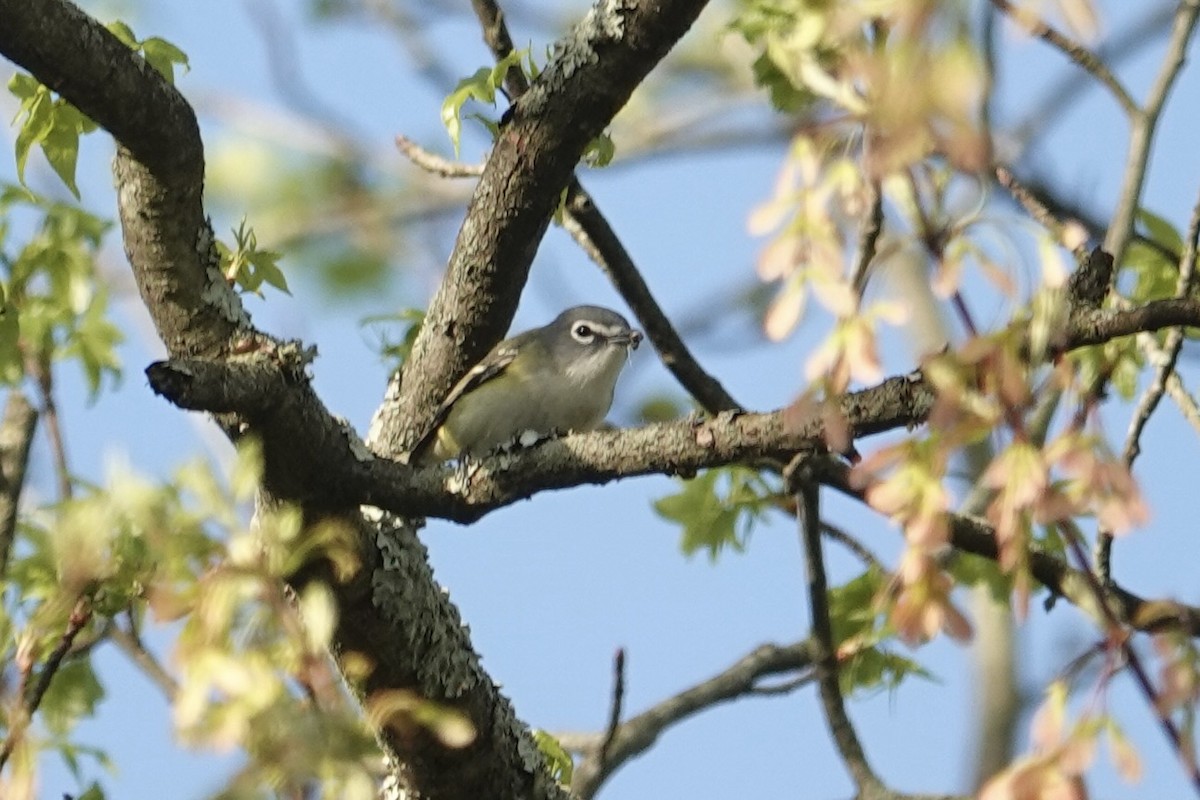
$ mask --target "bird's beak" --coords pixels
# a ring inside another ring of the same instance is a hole
[[[615,335],[609,338],[609,342],[616,344],[625,346],[632,350],[636,350],[643,339],[643,335],[640,331],[632,330],[625,333]]]

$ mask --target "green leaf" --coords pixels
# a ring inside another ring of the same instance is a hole
[[[510,67],[521,67],[523,58],[528,54],[528,50],[515,50],[491,67],[482,67],[470,76],[461,80],[444,100],[441,109],[441,119],[454,146],[456,158],[460,151],[463,107],[470,100],[487,103],[494,106],[497,89],[503,86],[504,79]],[[494,138],[498,135],[498,126],[492,121],[474,114],[488,129]]]
[[[42,151],[53,170],[68,188],[76,199],[80,199],[80,193],[75,179],[79,142],[79,130],[62,125],[56,124],[41,141]]]
[[[125,22],[118,20],[114,20],[105,26],[107,30],[128,47],[136,50],[138,45],[138,41],[132,29]]]
[[[1143,208],[1139,208],[1137,212],[1137,220],[1145,229],[1148,238],[1167,250],[1176,254],[1181,254],[1183,249],[1183,241],[1181,235],[1169,221]]]
[[[175,84],[174,65],[179,64],[187,71],[190,67],[186,54],[172,43],[159,37],[151,37],[143,41],[139,41],[131,28],[120,20],[109,23],[106,28],[125,45],[141,55],[147,63],[162,75],[168,83]]]
[[[689,556],[701,549],[707,549],[711,561],[715,561],[720,552],[727,547],[742,552],[754,522],[769,504],[773,490],[757,472],[745,467],[734,466],[706,471],[697,477],[683,482],[679,493],[662,498],[654,503],[654,509],[661,516],[682,526],[681,550]]]
[[[45,138],[53,127],[52,100],[47,89],[40,87],[35,93],[26,97],[21,104],[18,114],[18,120],[23,113],[26,117],[18,130],[15,145],[17,174],[20,184],[25,185],[24,173],[28,155],[33,145]]]
[[[285,276],[278,266],[281,254],[274,251],[258,249],[256,235],[252,228],[248,228],[244,218],[237,229],[233,231],[236,247],[232,249],[222,242],[218,242],[217,247],[221,262],[221,269],[227,280],[231,280],[241,291],[262,296],[261,287],[265,283],[285,293],[290,294]]]
[[[477,100],[494,104],[495,88],[491,81],[492,71],[486,67],[482,67],[469,77],[462,79],[444,100],[441,109],[441,119],[453,143],[456,158],[460,151],[461,123],[462,106],[469,100]]]
[[[19,382],[24,376],[24,365],[23,358],[19,345],[20,326],[19,321],[19,313],[16,307],[6,302],[0,310],[0,383],[7,385],[13,385]]]
[[[98,783],[93,782],[85,792],[78,796],[77,800],[105,800],[105,795]]]
[[[51,732],[65,736],[82,718],[94,716],[96,707],[105,695],[103,687],[99,682],[88,659],[77,659],[64,662],[53,677],[39,708],[39,712],[44,723]]]
[[[610,136],[606,133],[602,133],[591,141],[584,150],[583,161],[590,166],[597,167],[604,167],[610,164],[615,154],[615,146]]]
[[[546,761],[551,775],[559,783],[565,786],[569,786],[572,779],[574,763],[570,755],[553,735],[539,729],[534,729],[532,733],[536,744]]]
[[[878,647],[872,647],[857,651],[839,664],[839,684],[843,693],[847,695],[861,691],[893,690],[899,686],[906,677],[913,676],[933,681],[933,675],[921,665],[909,658]]]
[[[141,53],[148,63],[162,74],[168,82],[174,84],[175,79],[174,68],[176,64],[180,65],[185,72],[191,70],[187,55],[179,48],[170,42],[159,37],[152,37],[142,42]]]
[[[404,309],[396,313],[370,316],[360,320],[360,325],[364,327],[376,325],[379,339],[377,350],[384,359],[393,362],[398,370],[406,362],[411,354],[412,347],[425,317],[425,312],[421,309]],[[400,326],[403,332],[399,338],[394,339],[388,336],[386,326],[395,324]]]
[[[955,552],[954,556],[948,560],[947,570],[954,579],[956,584],[968,586],[986,586],[992,598],[1000,602],[1009,602],[1013,587],[1013,576],[1005,574],[995,561],[964,552]]]
[[[24,117],[17,134],[15,148],[18,179],[24,185],[28,155],[34,144],[39,145],[51,166],[77,199],[80,195],[75,179],[79,135],[96,131],[97,125],[62,98],[54,98],[48,87],[38,84],[31,88],[30,80],[15,76],[9,82],[9,91],[22,99],[17,118]]]
[[[829,589],[828,599],[832,631],[835,645],[839,645],[855,637],[864,637],[879,631],[882,623],[877,598],[889,579],[879,569],[871,567],[856,578],[842,585]]]

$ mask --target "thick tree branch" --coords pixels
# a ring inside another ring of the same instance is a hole
[[[509,110],[470,203],[447,268],[416,341],[402,385],[393,384],[372,428],[371,442],[376,451],[393,456],[402,452],[412,431],[423,428],[452,384],[507,332],[533,259],[561,193],[589,142],[601,133],[645,76],[688,29],[705,4],[704,0],[600,0],[555,50],[554,57]]]
[[[303,375],[304,353],[285,345],[233,362],[182,360],[152,365],[147,372],[154,389],[185,409],[242,413],[264,439],[270,463],[273,444],[281,448],[279,457],[295,456],[299,461],[274,477],[276,490],[331,508],[366,502],[398,513],[444,517],[468,523],[492,510],[543,491],[648,474],[689,475],[701,469],[769,457],[787,462],[796,452],[824,452],[825,431],[817,416],[796,426],[778,414],[740,414],[730,411],[702,421],[683,420],[626,431],[601,431],[554,440],[534,449],[489,459],[457,471],[436,468],[417,470],[383,459],[371,459],[352,434],[321,407]],[[920,374],[889,379],[877,386],[841,397],[839,406],[852,435],[859,437],[924,422],[934,395]],[[1062,350],[1099,343],[1118,336],[1179,325],[1200,326],[1200,300],[1167,299],[1125,311],[1079,310],[1064,331]]]
[[[125,246],[142,296],[171,357],[212,362],[233,356],[232,370],[276,360],[259,391],[282,402],[275,410],[259,402],[249,413],[223,414],[217,419],[231,439],[249,433],[261,438],[267,455],[266,502],[299,501],[311,519],[347,509],[324,504],[338,492],[313,491],[325,462],[311,458],[337,435],[347,462],[358,463],[366,455],[349,447],[351,439],[321,406],[305,380],[296,380],[293,368],[304,360],[252,329],[237,297],[220,274],[201,202],[203,159],[194,115],[175,89],[93,21],[62,0],[31,3],[2,0],[0,49],[112,132],[119,142],[116,172]],[[531,259],[557,199],[584,147],[604,126],[652,66],[688,27],[704,3],[675,0],[666,3],[603,2],[580,24],[506,122],[460,234],[441,299],[435,302],[405,382],[408,404],[390,406],[379,428],[397,435],[429,411],[451,381],[507,327]],[[376,668],[359,690],[408,689],[465,710],[479,733],[471,747],[449,752],[428,732],[381,731],[405,788],[424,797],[558,797],[563,792],[549,778],[529,735],[479,663],[455,608],[433,579],[414,529],[395,520],[373,518],[360,522],[365,568],[350,585],[337,587],[339,604],[338,651],[367,653]]]
[[[203,163],[198,125],[193,110],[174,87],[162,79],[161,75],[97,22],[69,2],[61,0],[0,0],[0,53],[32,73],[41,82],[63,96],[122,143],[142,163],[155,172],[165,175],[180,173],[190,175],[195,183],[202,181]]]
[[[605,273],[628,304],[666,367],[706,411],[713,414],[722,411],[740,410],[740,406],[718,381],[700,366],[654,297],[637,266],[602,212],[576,176],[572,175],[568,188],[563,225],[584,251]],[[473,6],[481,24],[485,42],[499,62],[513,51],[513,42],[502,11],[494,0],[473,0]],[[511,67],[506,75],[506,88],[515,102],[529,87],[524,73]]]

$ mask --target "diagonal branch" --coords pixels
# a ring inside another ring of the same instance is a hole
[[[1016,7],[1008,0],[991,0],[992,4],[1032,36],[1037,37],[1060,51],[1108,90],[1128,117],[1133,118],[1139,113],[1136,101],[1116,76],[1099,56],[1081,43],[1074,40],[1036,16],[1034,11]]]
[[[618,726],[602,760],[598,752],[605,739],[604,735],[559,735],[559,740],[567,749],[584,752],[584,757],[575,769],[572,787],[573,793],[585,800],[594,796],[602,784],[624,764],[648,750],[666,730],[696,714],[722,703],[752,694],[763,678],[800,672],[809,668],[813,662],[813,647],[810,639],[785,646],[767,644],[761,645],[721,672],[659,703]]]
[[[9,559],[15,535],[20,496],[24,487],[29,455],[38,415],[23,393],[15,389],[9,392],[0,429],[0,581],[6,576]]]
[[[372,428],[371,442],[378,452],[395,456],[403,451],[411,431],[424,428],[451,385],[505,333],[512,319],[534,255],[560,197],[586,147],[605,128],[636,87],[690,26],[706,3],[702,0],[628,0],[621,2],[598,2],[569,35],[555,46],[554,57],[509,110],[470,203],[442,281],[415,342],[402,386],[394,382]]]
[[[609,278],[633,312],[666,367],[705,410],[712,414],[742,408],[719,382],[703,369],[683,341],[655,298],[629,253],[602,212],[576,176],[572,174],[564,204],[563,227]],[[513,52],[513,42],[502,11],[495,0],[473,0],[473,6],[481,24],[485,41],[498,62]],[[514,103],[530,87],[524,75],[517,67],[510,67],[506,75],[506,87]]]
[[[1136,214],[1141,203],[1142,191],[1149,163],[1154,134],[1167,98],[1184,65],[1188,46],[1200,16],[1200,0],[1181,0],[1177,6],[1166,50],[1153,84],[1143,105],[1133,117],[1129,139],[1129,148],[1117,201],[1103,244],[1104,249],[1113,255],[1116,264],[1120,266],[1133,231]]]
[[[93,20],[63,0],[0,0],[0,53],[10,57],[102,125],[119,141],[115,174],[125,247],[142,297],[171,357],[267,377],[258,390],[282,403],[276,410],[230,408],[216,418],[229,437],[259,436],[267,453],[264,502],[300,502],[308,518],[340,517],[359,530],[364,568],[350,584],[334,586],[340,614],[335,639],[338,654],[367,654],[375,668],[355,689],[362,695],[388,689],[408,689],[465,711],[479,732],[472,746],[448,752],[430,732],[380,731],[397,779],[411,795],[453,798],[558,798],[564,793],[549,777],[528,731],[482,667],[455,607],[436,584],[414,526],[375,514],[360,518],[358,505],[329,502],[352,495],[321,490],[319,478],[327,463],[314,458],[334,440],[346,465],[366,463],[370,457],[323,407],[302,372],[307,355],[296,344],[276,341],[252,328],[238,298],[219,273],[213,238],[201,205],[203,152],[194,114],[175,88]],[[380,450],[394,449],[408,427],[419,427],[452,380],[506,328],[530,262],[552,210],[582,151],[704,6],[701,0],[600,3],[558,47],[554,58],[505,124],[463,224],[443,287],[418,340],[402,388],[395,382],[377,428]]]
[[[1167,390],[1172,378],[1176,376],[1176,366],[1184,341],[1184,328],[1171,328],[1161,348],[1155,347],[1149,353],[1151,363],[1155,364],[1155,375],[1139,400],[1130,423],[1122,453],[1122,460],[1130,470],[1141,451],[1140,441],[1145,428]],[[1197,249],[1200,244],[1200,198],[1194,206],[1185,239],[1185,248],[1180,258],[1175,297],[1183,298],[1191,294],[1197,263]],[[1099,530],[1095,551],[1095,567],[1100,578],[1106,582],[1111,577],[1111,552],[1114,538],[1110,530]]]

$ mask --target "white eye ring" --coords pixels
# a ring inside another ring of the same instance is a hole
[[[595,333],[591,327],[585,323],[577,323],[571,330],[572,337],[577,341],[584,344],[590,344],[595,338]]]

